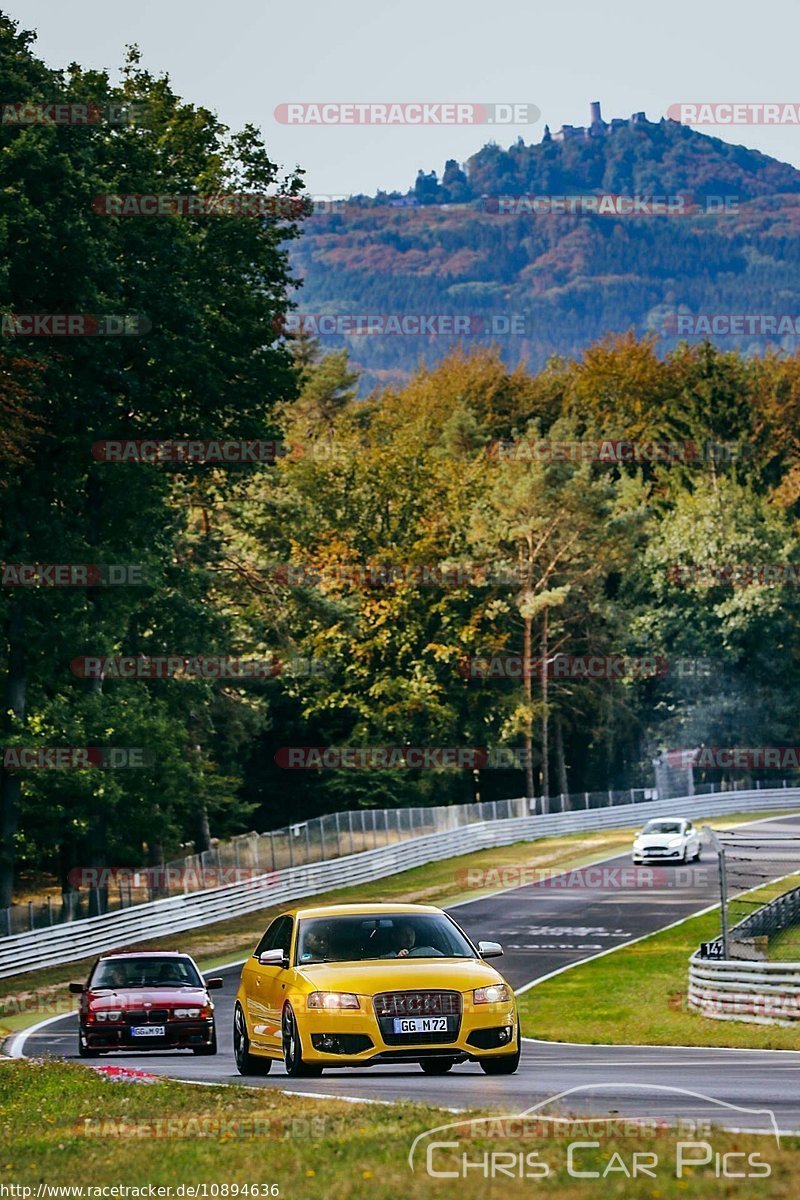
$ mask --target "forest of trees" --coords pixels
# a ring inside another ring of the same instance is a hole
[[[151,330],[138,338],[0,338],[0,560],[4,563],[137,564],[145,581],[132,587],[0,587],[3,751],[32,746],[145,747],[148,765],[133,769],[15,769],[5,754],[0,772],[0,907],[42,872],[64,881],[72,867],[157,863],[186,845],[338,809],[462,801],[652,784],[652,757],[663,748],[794,744],[800,691],[800,595],[795,587],[683,578],[676,566],[795,562],[800,508],[800,356],[745,358],[706,343],[661,354],[653,340],[629,335],[598,341],[573,357],[551,356],[541,369],[510,368],[493,347],[460,348],[400,386],[359,398],[359,378],[343,350],[327,353],[311,338],[278,336],[293,290],[288,250],[299,223],[283,218],[164,216],[137,219],[96,215],[92,198],[105,193],[301,193],[300,174],[281,177],[254,129],[231,134],[210,112],[185,104],[131,54],[120,87],[96,71],[57,75],[35,57],[30,39],[0,20],[0,95],[143,104],[148,114],[144,127],[1,126],[0,313],[145,313]],[[522,756],[514,769],[286,770],[286,747],[508,747]],[[269,679],[81,678],[69,665],[85,656],[223,655],[281,663]],[[104,462],[91,453],[98,440],[140,439],[283,439],[275,463]],[[615,679],[559,677],[545,670],[507,678],[483,677],[468,664],[491,655],[522,655],[529,664],[559,656],[660,656],[672,670]],[[608,440],[695,445],[689,462],[613,462],[502,453],[497,446]],[[703,662],[702,673],[678,671],[677,662]]]

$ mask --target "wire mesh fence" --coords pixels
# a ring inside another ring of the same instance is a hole
[[[717,835],[724,855],[728,903],[729,949],[731,956],[759,960],[800,961],[800,822],[788,821],[769,828],[718,831]]]
[[[326,814],[260,834],[253,832],[215,843],[210,850],[150,867],[120,866],[77,868],[70,873],[71,887],[61,893],[0,910],[0,938],[128,908],[138,904],[222,886],[405,841],[410,838],[446,831],[476,822],[508,819],[522,816],[601,809],[621,805],[633,805],[661,798],[655,788],[629,788],[562,794],[550,797],[518,798],[458,805],[383,809],[364,809]],[[695,794],[723,793],[735,789],[723,783],[695,786]],[[788,786],[785,781],[761,781],[762,788]]]

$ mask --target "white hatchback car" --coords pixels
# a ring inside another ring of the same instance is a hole
[[[683,863],[700,860],[701,851],[701,836],[689,820],[677,818],[658,818],[649,821],[635,839],[633,844],[632,859],[635,864],[659,861],[675,861]]]

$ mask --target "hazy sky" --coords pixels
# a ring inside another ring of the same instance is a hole
[[[291,101],[453,101],[534,103],[543,113],[538,125],[510,127],[494,134],[504,146],[521,134],[527,141],[539,141],[545,120],[555,129],[563,123],[586,124],[589,101],[600,99],[605,119],[642,110],[656,120],[678,101],[800,101],[797,66],[800,6],[796,0],[724,0],[675,0],[661,7],[624,0],[562,0],[561,4],[529,0],[403,0],[290,0],[137,0],[132,4],[93,0],[0,0],[0,9],[40,32],[36,51],[53,67],[76,60],[85,66],[118,68],[126,43],[137,42],[149,70],[169,73],[177,91],[186,99],[212,108],[232,127],[248,121],[260,125],[272,157],[287,167],[304,166],[310,192],[324,195],[409,187],[419,167],[440,172],[446,157],[464,160],[493,135],[487,127],[286,126],[274,120],[275,105]],[[703,127],[704,132],[756,148],[800,167],[800,126]]]

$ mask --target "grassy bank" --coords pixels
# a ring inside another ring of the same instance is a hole
[[[674,928],[649,936],[641,941],[571,969],[531,989],[519,999],[525,1033],[545,1040],[623,1044],[686,1045],[800,1050],[800,1029],[715,1020],[690,1011],[686,1002],[689,957],[701,943],[719,936],[720,912],[716,910],[687,920]],[[749,893],[751,898],[764,903],[799,883],[800,878],[794,877]]]
[[[276,1090],[216,1087],[198,1088],[165,1080],[148,1086],[112,1084],[78,1065],[0,1062],[0,1166],[3,1182],[36,1188],[40,1182],[57,1186],[171,1187],[207,1185],[207,1195],[234,1196],[233,1188],[260,1186],[257,1195],[269,1195],[269,1184],[283,1200],[435,1198],[531,1197],[533,1187],[564,1200],[582,1200],[603,1193],[633,1199],[727,1196],[731,1181],[715,1178],[713,1161],[676,1178],[677,1141],[672,1134],[655,1139],[639,1130],[600,1141],[598,1150],[582,1149],[575,1169],[603,1172],[616,1152],[620,1157],[608,1178],[579,1180],[567,1174],[565,1138],[542,1137],[542,1125],[524,1138],[484,1137],[467,1136],[475,1127],[447,1131],[447,1140],[459,1139],[459,1149],[445,1160],[440,1150],[432,1162],[434,1169],[461,1167],[461,1148],[470,1162],[492,1162],[483,1155],[536,1153],[552,1170],[546,1181],[509,1177],[507,1171],[487,1179],[483,1169],[469,1169],[465,1178],[435,1178],[427,1173],[423,1145],[412,1174],[407,1156],[416,1135],[461,1118],[418,1103],[367,1105],[286,1095]],[[733,1149],[755,1154],[770,1167],[768,1178],[736,1179],[736,1194],[782,1200],[796,1195],[797,1141],[777,1146],[773,1138],[715,1132],[703,1136],[718,1153]],[[634,1151],[657,1153],[656,1178],[626,1179],[618,1163],[631,1164]]]

